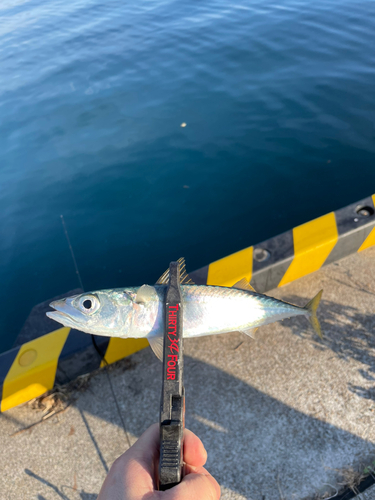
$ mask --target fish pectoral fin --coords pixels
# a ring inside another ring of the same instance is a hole
[[[148,339],[149,343],[152,350],[157,357],[160,361],[163,361],[163,337],[158,336],[154,336],[149,338]]]
[[[194,283],[190,278],[185,268],[185,259],[182,257],[177,260],[177,261],[179,265],[180,277],[180,284],[189,284],[193,285]],[[169,267],[161,276],[157,281],[156,284],[161,284],[168,285],[169,283]]]
[[[233,288],[251,291],[256,292],[255,290],[250,284],[246,278],[244,278],[239,281],[235,283],[232,287]]]
[[[255,340],[255,337],[253,337],[253,334],[257,331],[259,327],[255,327],[257,328],[252,328],[240,330],[238,330],[242,333],[244,333],[249,336],[253,339]]]
[[[155,293],[155,289],[152,287],[148,285],[142,285],[138,290],[135,298],[135,302],[139,304],[144,304],[148,302],[154,298],[156,294]]]

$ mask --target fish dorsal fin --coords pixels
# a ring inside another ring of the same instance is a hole
[[[245,277],[232,286],[232,288],[240,289],[245,290],[251,291],[255,292],[255,290],[250,284]]]
[[[149,343],[152,350],[157,357],[160,361],[163,361],[163,337],[159,336],[156,336],[148,338]]]
[[[184,284],[185,285],[189,284],[193,285],[194,283],[190,278],[186,271],[185,266],[185,259],[182,257],[177,260],[178,264],[179,262],[180,280],[180,284]],[[157,281],[156,284],[160,284],[167,285],[169,282],[169,267],[161,276]]]
[[[148,302],[154,298],[155,296],[155,292],[154,288],[146,284],[141,286],[138,290],[136,295],[135,302],[139,304],[140,303],[144,304]]]

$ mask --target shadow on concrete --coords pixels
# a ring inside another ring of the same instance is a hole
[[[315,345],[316,349],[320,350],[324,350],[328,349],[334,352],[340,358],[345,360],[352,359],[365,366],[357,371],[365,381],[375,382],[375,314],[367,314],[359,313],[355,307],[344,306],[331,301],[322,300],[322,309],[325,314],[319,316],[322,330],[324,337],[323,341],[316,340]],[[305,318],[298,317],[290,319],[284,320],[284,325],[290,328],[293,333],[301,338],[312,339],[312,329],[307,326]],[[375,386],[373,383],[371,388],[349,384],[348,389],[357,395],[366,399],[375,400]],[[293,303],[297,303],[301,302],[300,297],[292,296],[288,296],[284,300]]]
[[[82,490],[78,492],[72,488],[67,486],[62,486],[59,488],[55,485],[29,470],[30,469],[25,469],[25,473],[29,476],[35,479],[53,490],[61,499],[66,500],[71,500],[72,497],[68,494],[64,493],[64,489],[73,490],[74,497],[77,498],[77,492],[81,500],[96,500],[98,494],[89,494]],[[37,497],[38,500],[47,500],[45,497],[39,494]]]
[[[208,452],[207,467],[223,487],[252,500],[272,500],[284,497],[290,499],[312,498],[314,494],[333,490],[326,484],[334,484],[338,474],[337,469],[345,468],[375,455],[375,445],[333,425],[304,414],[271,397],[218,368],[190,357],[185,356],[186,425],[202,439]],[[111,370],[111,378],[128,432],[137,438],[150,425],[158,420],[161,385],[161,365],[148,348],[133,355],[133,362],[127,370]],[[106,377],[97,376],[90,386],[98,397],[93,398],[86,392],[77,402],[78,408],[99,418],[121,425],[114,401],[102,395],[110,393]],[[331,339],[332,347],[339,341]],[[319,349],[329,347],[316,344]],[[124,450],[128,447],[124,436]]]
[[[207,467],[222,486],[250,500],[271,500],[285,498],[298,500],[333,491],[328,485],[335,485],[339,470],[375,458],[375,445],[335,426],[296,410],[266,394],[267,389],[259,390],[223,370],[189,356],[185,356],[186,425],[201,438],[208,452]],[[322,300],[322,313],[319,317],[325,341],[314,340],[312,330],[305,318],[298,317],[282,322],[298,337],[307,339],[319,351],[330,350],[344,360],[353,359],[363,366],[358,371],[367,385],[349,384],[348,389],[360,397],[375,400],[375,389],[368,387],[368,383],[375,381],[375,357],[371,351],[375,346],[375,315],[359,314],[357,309]],[[122,360],[108,370],[127,431],[136,438],[150,425],[158,420],[161,388],[162,366],[149,348],[135,354],[129,359]],[[123,427],[106,375],[102,372],[92,380],[88,391],[80,395],[76,403],[101,464],[107,472],[108,468],[102,446],[83,414],[87,412],[101,419]],[[63,487],[59,488],[26,469],[25,473],[52,489],[64,500],[69,500],[73,497]],[[81,492],[80,499],[93,500],[98,495]],[[301,303],[300,297],[288,296],[283,299],[296,304]],[[207,351],[207,360],[215,364],[215,356],[211,359]],[[124,451],[128,448],[124,433]]]
[[[106,473],[108,473],[109,469],[107,464],[104,458],[96,439],[82,410],[80,410],[80,414],[85,426],[87,431],[94,446],[97,454],[102,465]]]

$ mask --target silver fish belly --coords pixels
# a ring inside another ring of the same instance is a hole
[[[184,308],[184,328],[186,328],[186,337],[192,337],[213,334],[225,333],[229,331],[242,331],[246,333],[250,330],[273,321],[296,315],[307,314],[304,310],[286,303],[252,292],[230,288],[211,286],[204,287],[187,285],[182,287],[182,292]]]

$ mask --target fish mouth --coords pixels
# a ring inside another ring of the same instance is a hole
[[[46,312],[46,316],[53,320],[57,321],[65,326],[74,327],[76,325],[73,319],[70,314],[65,311],[70,308],[65,301],[54,301],[48,305],[55,310]]]
[[[63,323],[67,320],[69,320],[69,318],[64,312],[58,311],[50,311],[46,313],[46,316],[52,319],[61,323]]]

